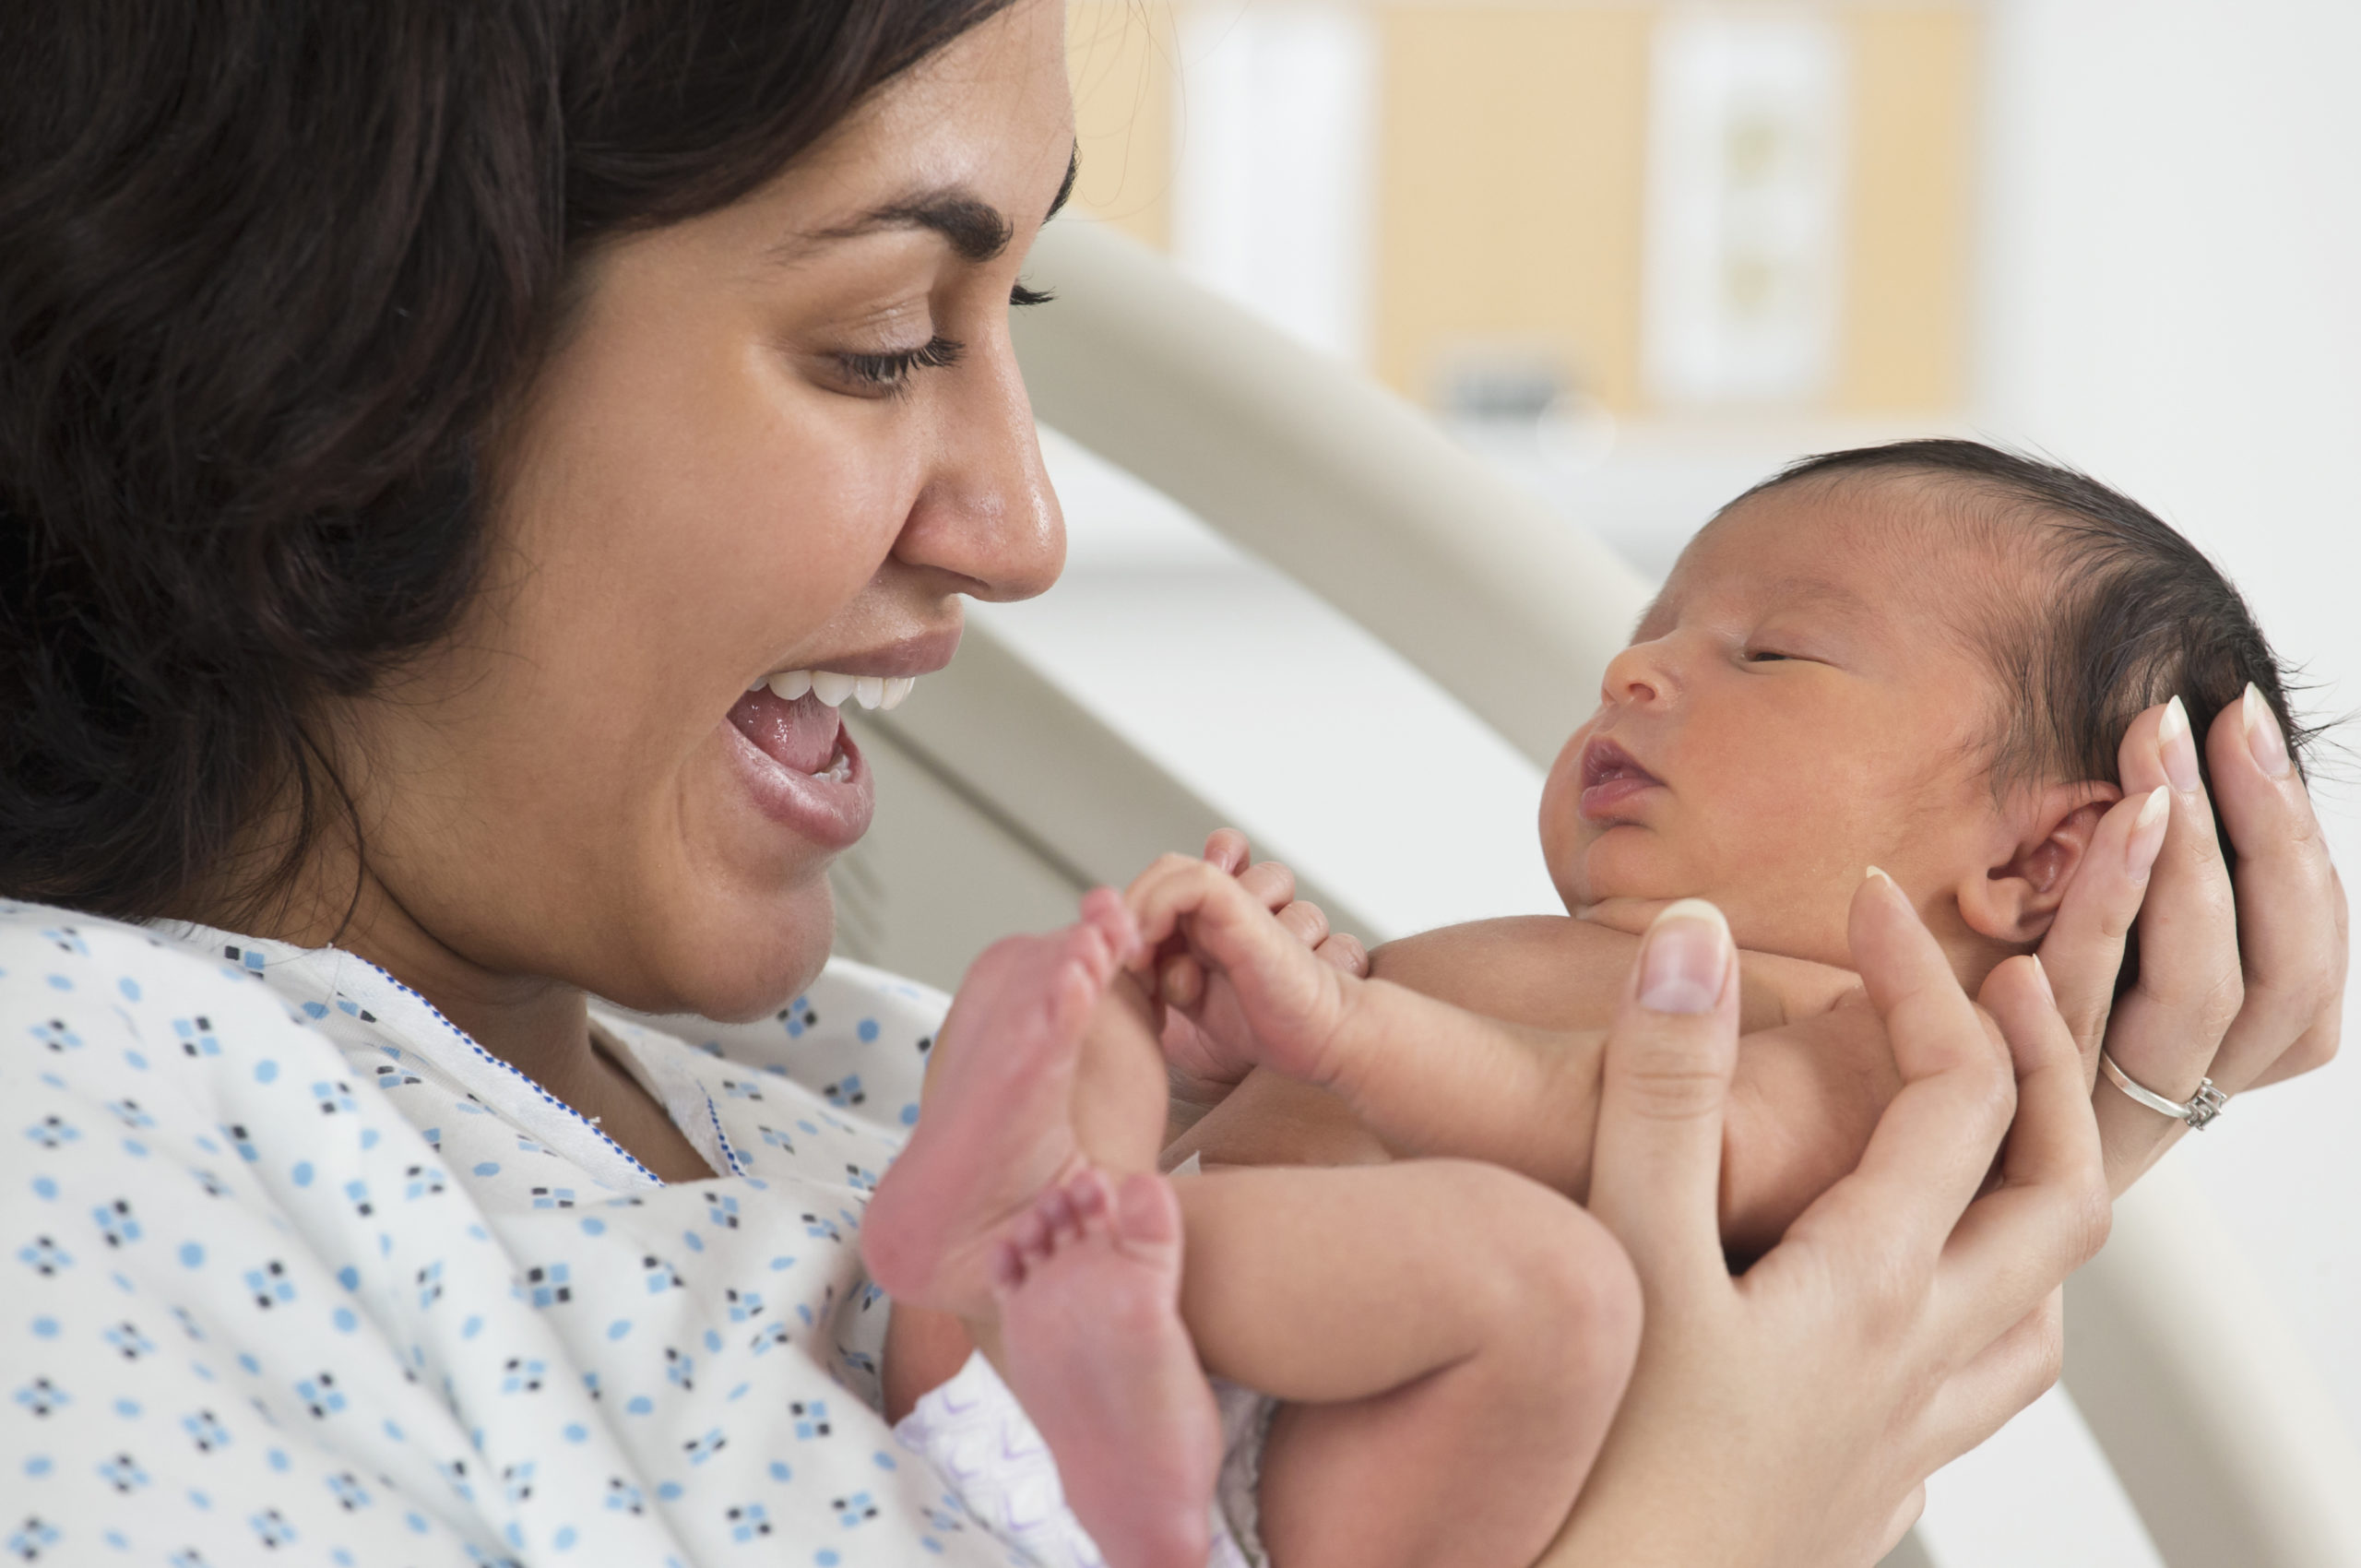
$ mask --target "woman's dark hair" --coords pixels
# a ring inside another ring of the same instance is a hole
[[[292,830],[238,878],[244,897],[282,885],[344,797],[318,726],[323,700],[361,694],[453,627],[483,557],[480,448],[555,327],[572,264],[602,237],[694,217],[750,194],[878,87],[1007,4],[1007,0],[78,0],[0,10],[0,893],[135,919],[169,910],[189,887],[222,877],[257,812],[291,806]]]
[[[2197,737],[2201,767],[2211,783],[2203,740],[2215,716],[2253,684],[2277,720],[2299,771],[2317,731],[2297,722],[2288,701],[2288,674],[2238,591],[2200,551],[2145,507],[2082,473],[1977,442],[1924,438],[1801,458],[1738,499],[1809,482],[1837,484],[1878,475],[1925,481],[1945,517],[1993,548],[2000,592],[1966,612],[1990,613],[1972,635],[2010,694],[1991,749],[1992,776],[1998,790],[2017,783],[2117,778],[2118,748],[2133,719],[2149,707],[2179,695]]]

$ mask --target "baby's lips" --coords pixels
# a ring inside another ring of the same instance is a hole
[[[1582,760],[1582,782],[1585,790],[1603,784],[1629,779],[1650,785],[1661,784],[1628,750],[1610,738],[1595,737],[1584,748]]]

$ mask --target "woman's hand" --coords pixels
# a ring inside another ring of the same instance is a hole
[[[1590,1206],[1627,1246],[1642,1279],[1647,1314],[1641,1357],[1608,1443],[1547,1563],[1581,1568],[1825,1568],[1872,1563],[1916,1516],[1925,1476],[1983,1439],[2055,1380],[2060,1350],[2058,1286],[2104,1241],[2109,1216],[2100,1151],[2076,1045],[2035,959],[2012,959],[1995,971],[1980,995],[1997,1031],[1961,991],[1939,948],[1892,884],[1872,876],[1855,897],[1850,938],[1872,1002],[1884,1021],[1904,1079],[1856,1170],[1824,1193],[1744,1277],[1728,1274],[1715,1221],[1722,1115],[1737,1051],[1737,985],[1727,931],[1707,907],[1676,904],[1651,929],[1607,1049]]]
[[[2111,1191],[2120,1194],[2186,1131],[2181,1123],[2137,1103],[2097,1075],[2100,1043],[2129,1077],[2167,1098],[2185,1101],[2208,1076],[2225,1095],[2268,1084],[2325,1064],[2338,1046],[2348,947],[2345,899],[2309,802],[2269,707],[2251,692],[2216,715],[2205,742],[2212,782],[2237,861],[2235,876],[2225,866],[2189,727],[2177,701],[2146,711],[2129,729],[2118,756],[2126,799],[2111,812],[2100,837],[2126,827],[2160,787],[2170,812],[2151,873],[2137,856],[2105,858],[2096,841],[2040,951],[2092,1082]],[[2138,915],[2139,981],[2118,999],[2114,993],[2126,932]],[[2136,850],[2136,835],[2116,835]]]

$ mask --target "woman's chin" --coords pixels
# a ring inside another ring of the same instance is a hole
[[[721,1022],[748,1022],[781,1009],[818,976],[830,955],[834,932],[833,898],[825,873],[815,870],[794,885],[761,896],[718,897],[707,886],[635,922],[641,935],[637,964],[621,989],[591,988],[606,1000],[634,1011],[660,1015],[691,1015]]]
[[[820,974],[831,953],[834,927],[833,901],[825,877],[817,883],[817,897],[802,900],[790,911],[782,911],[761,941],[747,943],[731,965],[717,967],[706,978],[696,1014],[722,1022],[748,1022],[784,1008]]]

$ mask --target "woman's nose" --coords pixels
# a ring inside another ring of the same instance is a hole
[[[1062,572],[1065,545],[1062,510],[1042,462],[1037,429],[1012,346],[1003,331],[989,347],[979,343],[943,391],[935,467],[893,552],[903,564],[946,572],[963,579],[956,590],[983,600],[1015,600],[1045,592]]]

